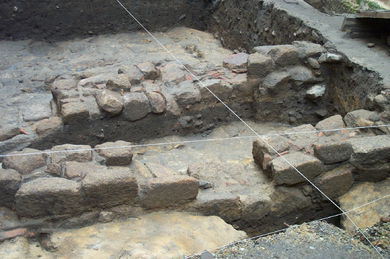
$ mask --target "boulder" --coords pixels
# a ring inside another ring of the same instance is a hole
[[[320,64],[321,63],[339,63],[343,61],[343,56],[339,55],[341,54],[331,53],[322,53],[318,60]]]
[[[287,185],[291,185],[306,181],[289,163],[290,163],[296,168],[304,175],[310,180],[314,179],[315,177],[323,172],[323,166],[320,160],[312,156],[303,153],[297,152],[293,152],[295,153],[290,153],[282,157],[278,157],[271,161],[271,165],[272,173],[272,177],[276,185],[286,184]],[[287,164],[286,160],[289,162]]]
[[[164,82],[168,82],[179,83],[186,80],[186,74],[182,67],[183,66],[176,63],[168,63],[160,68],[162,79],[160,79]]]
[[[274,69],[274,63],[271,57],[259,53],[256,53],[249,55],[248,62],[248,77],[253,78],[262,78]]]
[[[386,135],[377,135],[379,136],[358,137],[350,139],[349,142],[352,146],[353,151],[352,156],[352,162],[359,165],[363,166],[367,165],[368,166],[376,164],[382,164],[380,163],[390,162],[390,136]]]
[[[193,104],[199,102],[201,99],[200,91],[192,81],[187,80],[177,85],[176,84],[170,85],[167,89],[168,92],[173,95],[176,101],[179,105],[185,106]]]
[[[368,110],[360,109],[361,110],[356,110],[348,113],[345,115],[344,120],[347,126],[350,127],[359,127],[370,126],[374,124],[373,120],[371,119],[375,118],[376,113]]]
[[[143,118],[149,114],[152,111],[149,99],[147,97],[144,93],[138,92],[131,92],[133,93],[125,94],[124,97],[124,107],[123,114],[124,118],[125,118],[130,121],[135,121]]]
[[[62,128],[62,121],[60,117],[50,117],[52,118],[42,120],[38,122],[34,125],[36,130],[37,134],[41,136],[46,135],[53,133]]]
[[[308,68],[307,67],[298,65],[299,66],[294,66],[287,69],[286,72],[289,73],[290,76],[292,80],[294,80],[297,85],[299,85],[309,83],[314,83],[320,81],[314,75],[312,71]]]
[[[115,76],[106,81],[106,88],[110,89],[111,90],[119,90],[123,89],[124,90],[128,90],[131,88],[131,84],[127,75],[123,74],[119,74]]]
[[[11,208],[14,206],[15,200],[15,195],[19,188],[21,181],[21,175],[16,171],[12,169],[1,169],[0,167],[0,206],[5,206]]]
[[[236,53],[238,54],[233,54],[227,57],[223,60],[223,67],[227,68],[235,72],[239,73],[243,73],[247,72],[247,68],[249,55],[246,53]]]
[[[341,115],[335,115],[320,121],[316,124],[315,128],[320,131],[323,131],[323,135],[324,134],[328,136],[340,133],[340,131],[328,131],[326,130],[341,129],[345,127],[345,125]]]
[[[346,193],[338,199],[341,208],[345,211],[357,209],[347,214],[356,224],[359,228],[364,229],[378,223],[382,217],[388,217],[390,214],[389,197],[383,199],[358,209],[356,208],[376,199],[381,198],[390,193],[390,178],[384,181],[375,183],[369,182],[361,183],[354,186]],[[342,226],[349,232],[354,232],[355,228],[349,219],[343,216],[341,222]]]
[[[140,197],[140,201],[143,207],[150,209],[155,208],[164,208],[178,205],[184,203],[188,202],[195,199],[198,193],[199,184],[197,179],[186,176],[171,176],[169,177],[162,177],[149,179],[146,184],[142,186]]]
[[[154,80],[158,78],[160,74],[158,70],[156,68],[154,64],[150,62],[145,62],[143,63],[137,65],[137,66],[139,70],[143,73],[144,77],[144,79],[149,80]]]
[[[119,93],[108,90],[102,90],[96,97],[97,102],[100,108],[106,112],[113,115],[116,115],[121,113],[123,109],[124,105],[122,96]]]
[[[314,101],[325,95],[326,90],[326,86],[324,85],[315,85],[311,87],[306,91],[306,98],[310,99],[310,100]]]
[[[350,189],[352,185],[354,180],[353,181],[352,168],[347,165],[346,166],[342,166],[334,169],[318,176],[314,181],[317,187],[326,194],[326,195],[332,199],[334,199],[346,193]]]
[[[89,118],[89,112],[85,104],[81,102],[69,102],[71,103],[66,103],[61,106],[61,114],[63,118],[64,123],[72,123],[77,121],[81,121],[85,120]]]
[[[135,66],[128,66],[130,67],[125,67],[121,68],[118,70],[118,74],[123,74],[127,75],[128,79],[129,80],[131,85],[135,85],[140,83],[144,76],[140,69]]]
[[[321,160],[324,164],[332,164],[341,162],[349,160],[351,156],[352,152],[352,147],[350,143],[341,141],[338,139],[330,139],[326,141],[324,140],[323,140],[318,143],[314,144],[314,152],[315,156]]]
[[[295,46],[291,45],[277,45],[269,51],[268,55],[270,55],[276,64],[276,65],[281,66],[286,66],[298,64],[300,62],[298,49]]]
[[[156,114],[160,114],[164,112],[166,109],[166,99],[164,95],[161,92],[157,91],[153,91],[151,92],[147,92],[147,96],[151,105],[152,112]]]
[[[291,77],[289,73],[282,71],[278,71],[270,73],[266,76],[260,85],[273,93],[278,93],[278,91],[282,90],[281,88],[287,85]]]
[[[133,203],[136,198],[138,191],[138,185],[133,173],[131,172],[129,168],[123,167],[116,167],[108,168],[102,167],[93,173],[88,173],[86,177],[82,181],[82,189],[88,206],[95,207],[95,206],[105,208],[112,207],[117,205]]]
[[[80,183],[62,178],[52,177],[54,178],[39,178],[26,183],[23,183],[16,194],[16,210],[19,216],[30,217],[48,216],[52,215],[73,214],[78,212],[82,209],[81,202]]]
[[[318,61],[316,60],[318,59],[313,58],[309,58],[308,57],[307,62],[311,68],[316,69],[320,69],[320,65]]]
[[[270,164],[273,158],[277,155],[275,151],[269,146],[272,146],[277,152],[281,153],[289,149],[289,143],[287,138],[280,136],[271,136],[273,137],[269,137],[265,138],[265,141],[270,145],[267,145],[264,141],[260,140],[255,140],[253,143],[252,153],[254,160],[266,173],[270,172]]]
[[[321,55],[322,53],[326,51],[326,49],[322,46],[321,45],[306,41],[295,41],[292,43],[298,50],[300,58],[303,58],[317,56]]]
[[[8,155],[16,155],[14,156],[9,156],[4,158],[3,163],[3,168],[9,169],[14,169],[20,173],[21,174],[25,175],[30,173],[36,169],[40,168],[46,165],[46,156],[43,154],[33,154],[36,153],[41,153],[41,151],[36,149],[26,148],[21,151],[13,152]]]
[[[132,150],[129,146],[133,145],[129,142],[123,141],[117,141],[115,142],[107,142],[103,144],[97,145],[95,147],[96,152],[101,156],[104,157],[106,165],[111,166],[123,166],[128,165],[131,163],[133,155]],[[118,147],[124,147],[122,148],[116,148]]]

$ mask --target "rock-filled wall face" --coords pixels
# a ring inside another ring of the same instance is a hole
[[[232,49],[245,50],[249,52],[256,52],[256,46],[283,44],[291,44],[295,41],[307,41],[323,45],[331,54],[322,58],[325,65],[321,67],[322,76],[328,85],[329,93],[328,106],[335,108],[338,113],[345,114],[356,109],[367,108],[371,108],[372,100],[380,91],[382,87],[381,79],[379,75],[349,60],[343,55],[338,52],[335,46],[316,29],[311,27],[308,23],[268,1],[254,0],[246,1],[230,0],[221,2],[208,21],[208,28],[221,42],[226,47]],[[334,56],[335,53],[338,57]]]
[[[80,36],[131,31],[141,29],[129,16],[116,1],[94,0],[81,1],[77,0],[65,1],[56,0],[32,1],[26,1],[13,0],[0,2],[0,39],[22,39],[27,38],[55,40]],[[127,0],[121,2],[132,11],[135,16],[137,16],[144,25],[153,30],[165,30],[179,24],[199,28],[204,28],[204,24],[203,19],[207,12],[207,1],[201,0],[184,1],[178,0],[166,0],[162,1],[154,0],[143,1]]]

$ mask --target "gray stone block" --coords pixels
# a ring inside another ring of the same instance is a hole
[[[13,156],[5,157],[3,161],[3,167],[7,169],[8,168],[17,170],[19,173],[24,174],[28,174],[35,170],[36,169],[40,168],[46,165],[46,158],[44,154],[31,154],[30,156],[30,153],[37,153],[43,152],[35,149],[27,148],[22,151],[13,152],[8,155],[15,155],[17,156]],[[25,154],[27,155],[22,155]]]
[[[145,185],[142,186],[141,193],[141,203],[143,207],[152,209],[153,208],[164,208],[178,205],[195,199],[198,193],[199,184],[197,179],[192,177],[184,176],[173,176],[167,177],[153,178],[148,180]]]
[[[82,181],[82,189],[88,206],[93,207],[109,208],[117,205],[133,203],[137,196],[138,190],[138,185],[134,175],[129,168],[123,167],[114,167],[110,168],[102,167],[93,173],[88,173],[86,177]]]
[[[282,156],[287,160],[304,175],[310,180],[314,179],[315,177],[323,172],[323,166],[320,160],[312,156],[299,152],[295,152]],[[272,173],[272,177],[276,185],[286,184],[287,185],[291,185],[306,181],[296,170],[281,157],[273,159],[271,163]]]
[[[82,199],[80,191],[80,183],[62,178],[52,177],[54,178],[39,178],[26,183],[22,184],[16,195],[16,211],[19,216],[32,217],[66,214],[72,214],[80,212],[82,210],[81,201]]]

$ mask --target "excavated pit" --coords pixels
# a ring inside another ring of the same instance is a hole
[[[304,135],[296,134],[267,138],[284,155],[290,155],[297,167],[302,170],[332,198],[337,200],[355,184],[367,181],[380,181],[389,176],[390,150],[387,127],[369,131],[347,130],[334,134],[315,132],[334,128],[383,125],[388,118],[386,104],[375,102],[378,94],[387,97],[387,92],[380,94],[384,84],[381,73],[365,67],[337,49],[324,35],[271,1],[233,1],[167,1],[166,6],[156,1],[124,1],[156,36],[198,79],[180,66],[139,28],[115,3],[96,1],[41,2],[35,6],[19,6],[11,0],[0,5],[6,19],[0,25],[2,75],[0,89],[3,101],[0,105],[3,115],[0,148],[2,154],[22,150],[27,153],[45,151],[43,155],[34,155],[26,159],[16,156],[3,159],[3,171],[13,176],[3,182],[13,184],[14,188],[1,186],[6,194],[0,204],[14,210],[21,219],[21,225],[38,220],[37,227],[70,228],[168,210],[219,216],[227,222],[251,235],[277,230],[287,225],[296,224],[335,214],[339,211],[307,183],[295,175],[282,165],[273,152],[253,138],[253,133],[205,89],[206,85],[260,134],[271,134],[275,132],[310,132]],[[150,146],[102,150],[55,153],[63,150],[135,145]],[[360,147],[374,142],[374,147],[364,153]],[[342,153],[341,157],[329,157],[334,151]],[[175,142],[170,146],[153,144]],[[199,140],[199,143],[179,143]]]

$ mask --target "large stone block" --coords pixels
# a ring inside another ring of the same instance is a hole
[[[174,96],[175,99],[178,104],[184,106],[193,104],[199,102],[201,99],[200,91],[199,90],[192,81],[187,80],[187,81],[182,82],[178,85],[174,84],[167,87],[167,91]]]
[[[118,70],[118,74],[125,74],[127,75],[129,80],[132,85],[139,84],[143,78],[144,76],[142,72],[135,66],[129,66],[127,67],[122,67]]]
[[[283,90],[282,86],[283,87],[287,85],[290,79],[290,74],[284,71],[276,71],[278,72],[273,72],[267,75],[262,82],[261,86],[263,87],[272,93],[279,93],[277,92]]]
[[[73,214],[82,211],[81,202],[82,199],[80,191],[80,183],[62,178],[52,177],[54,178],[39,178],[26,183],[22,184],[16,195],[16,210],[19,216],[32,217],[66,214]]]
[[[276,185],[286,184],[287,185],[291,185],[306,181],[304,177],[299,174],[291,165],[292,165],[297,169],[310,180],[314,179],[315,177],[323,172],[323,166],[320,160],[312,156],[302,153],[298,152],[294,152],[275,159],[271,163],[272,173],[272,177]],[[289,162],[287,164],[286,160]]]
[[[300,58],[303,58],[317,56],[321,55],[322,53],[326,51],[326,49],[322,46],[321,45],[306,41],[294,41],[292,44],[298,49]]]
[[[289,147],[289,143],[287,138],[280,136],[276,136],[274,137],[270,137],[263,139],[270,145],[267,145],[264,141],[260,140],[256,140],[253,142],[252,153],[255,162],[264,170],[269,173],[270,168],[270,164],[273,158],[277,155],[275,151],[269,146],[271,146],[276,149],[276,151],[280,153],[286,151]]]
[[[359,110],[356,110],[348,113],[345,115],[344,120],[347,126],[350,127],[355,127],[370,126],[374,124],[375,117],[378,115],[374,112],[362,109]]]
[[[160,71],[156,69],[155,65],[153,63],[149,62],[146,62],[142,63],[137,65],[137,66],[139,70],[143,73],[144,77],[144,79],[150,80],[154,80],[158,78],[160,74]]]
[[[379,136],[358,137],[350,139],[349,142],[352,146],[353,151],[352,155],[352,159],[351,161],[355,164],[363,166],[367,165],[367,166],[389,162],[390,162],[390,136],[386,135],[377,135]]]
[[[294,66],[287,69],[287,71],[290,75],[291,79],[294,80],[296,85],[300,85],[304,84],[311,83],[319,82],[320,80],[317,78],[315,76],[312,71],[308,68],[304,66],[296,65],[298,66]]]
[[[261,78],[263,77],[273,70],[274,66],[274,63],[271,57],[259,53],[256,53],[249,55],[248,62],[248,76],[252,78]]]
[[[151,105],[151,109],[153,113],[159,114],[163,113],[166,109],[167,104],[166,103],[166,98],[161,92],[157,91],[151,91],[146,93],[148,98]]]
[[[61,106],[61,114],[65,123],[73,123],[73,122],[85,120],[89,118],[89,112],[85,104],[81,102],[68,102],[70,103],[66,103]]]
[[[352,152],[352,148],[350,143],[341,141],[337,139],[330,139],[332,140],[324,141],[319,142],[321,143],[314,144],[314,152],[315,156],[321,160],[324,164],[332,164],[345,161],[350,159]]]
[[[298,64],[300,62],[298,49],[295,46],[291,45],[278,45],[276,46],[267,53],[272,57],[275,63],[280,66],[286,66]]]
[[[124,104],[123,103],[123,99],[121,95],[119,93],[108,90],[102,90],[96,97],[97,102],[100,108],[106,112],[113,115],[120,114],[123,109]]]
[[[329,131],[332,130],[337,129],[341,129],[345,127],[345,125],[343,119],[341,115],[335,115],[320,121],[316,124],[315,128],[320,131],[323,131],[324,135],[328,135],[327,136],[340,133],[340,131]]]
[[[38,122],[34,125],[35,127],[35,129],[38,135],[42,136],[43,135],[47,135],[61,129],[62,125],[62,121],[60,117],[53,117],[51,118],[42,120]]]
[[[315,181],[316,186],[328,196],[332,199],[336,198],[342,195],[348,191],[351,187],[353,183],[352,168],[349,166],[342,166],[327,172],[319,176]]]
[[[55,151],[49,155],[49,162],[46,171],[51,174],[58,175],[58,176],[62,175],[62,169],[61,167],[62,163],[68,161],[87,162],[92,160],[92,153],[91,146],[85,145],[79,145],[66,144],[62,145],[54,146],[50,151]]]
[[[134,121],[144,118],[146,116],[152,111],[151,106],[149,100],[145,94],[140,92],[131,92],[133,93],[125,94],[124,97],[124,106],[123,115],[127,120]]]
[[[122,89],[124,90],[128,90],[131,88],[131,84],[127,75],[123,74],[119,74],[115,76],[114,76],[108,80],[107,79],[106,87],[109,89],[113,90],[117,90],[117,91]]]
[[[106,165],[111,166],[123,166],[128,165],[131,163],[133,155],[131,147],[128,147],[132,144],[130,142],[122,141],[117,141],[115,142],[107,142],[100,145],[95,146],[96,152],[100,155],[105,158],[105,161]]]
[[[28,174],[35,170],[36,169],[40,168],[46,165],[46,156],[43,154],[39,154],[42,152],[39,150],[28,148],[27,148],[22,151],[13,152],[9,154],[10,156],[4,158],[3,163],[3,167],[7,169],[8,168],[17,170],[19,173],[24,174]],[[33,154],[35,153],[40,153],[38,154]],[[16,156],[11,156],[14,155]]]
[[[168,177],[153,178],[148,180],[146,184],[142,186],[141,193],[141,204],[146,208],[164,208],[178,205],[195,199],[198,193],[199,185],[198,180],[194,178],[186,176],[172,176]]]
[[[353,210],[363,205],[367,205],[362,208],[353,211],[347,214],[359,228],[364,229],[372,226],[380,221],[381,217],[388,217],[390,214],[390,201],[388,197],[368,205],[366,203],[388,195],[390,192],[390,178],[381,182],[371,183],[373,182],[366,182],[354,185],[350,190],[338,199],[341,208],[345,211]],[[347,217],[343,216],[341,222],[342,226],[348,231],[355,232],[356,228]]]
[[[122,204],[128,204],[134,202],[137,196],[138,190],[138,185],[134,175],[129,168],[123,167],[116,167],[108,168],[102,167],[93,173],[88,173],[86,177],[82,181],[82,189],[89,207],[100,207],[107,208]]]
[[[20,174],[16,171],[12,169],[0,169],[0,206],[13,207],[14,205],[15,199],[15,195],[20,186],[21,178]]]

